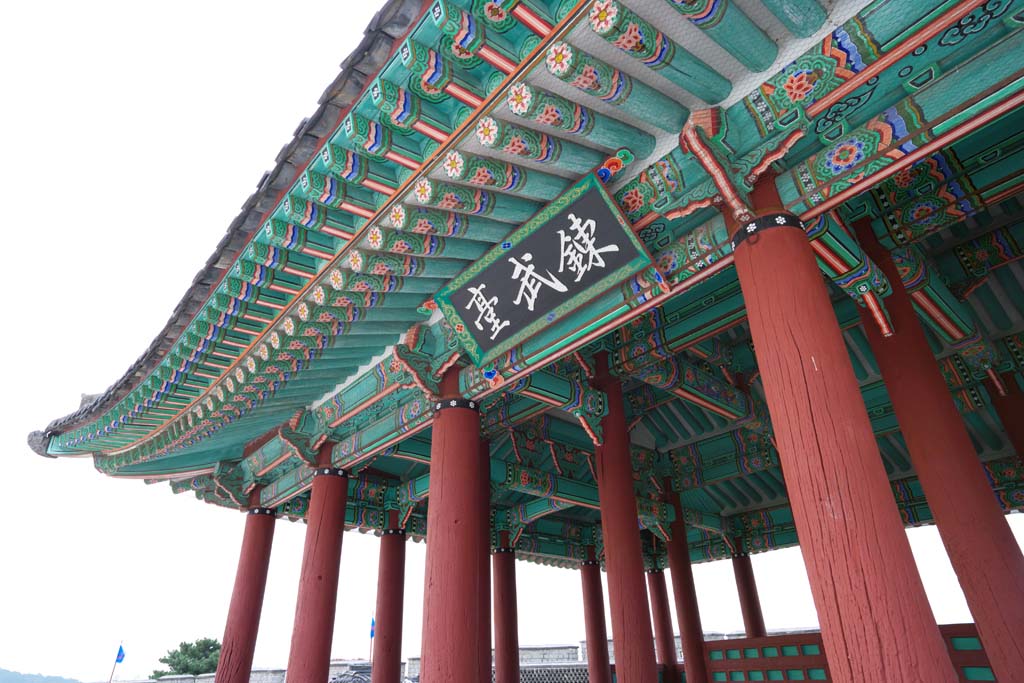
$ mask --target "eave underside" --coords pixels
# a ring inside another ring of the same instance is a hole
[[[615,4],[694,52],[708,70],[695,80],[678,75],[684,62],[656,68],[609,43],[586,3],[520,2],[552,29],[545,33],[518,17],[494,24],[477,15],[481,35],[467,37],[447,21],[479,9],[468,1],[435,4],[417,19],[408,3],[390,2],[367,34],[365,54],[345,72],[363,71],[361,95],[344,78],[288,151],[288,158],[247,208],[195,284],[161,338],[111,391],[50,426],[35,447],[57,455],[95,453],[98,468],[114,476],[162,480],[220,506],[244,508],[252,496],[296,520],[306,513],[312,442],[336,441],[334,462],[351,470],[349,525],[380,531],[388,509],[400,509],[413,537],[423,537],[429,496],[430,382],[461,353],[432,304],[433,293],[569,184],[624,146],[637,158],[609,184],[670,286],[653,309],[617,290],[601,296],[622,298],[620,319],[577,348],[582,357],[607,349],[626,385],[641,525],[649,531],[648,562],[658,562],[669,519],[660,486],[671,480],[687,511],[692,559],[699,561],[793,545],[797,540],[719,209],[724,202],[704,168],[679,147],[678,131],[689,115],[716,102],[721,121],[701,128],[709,147],[729,159],[740,186],[744,174],[771,168],[788,209],[805,217],[899,507],[908,526],[932,520],[857,311],[879,301],[883,314],[887,288],[847,226],[867,218],[879,240],[903,259],[923,327],[997,496],[1007,511],[1024,506],[1024,472],[993,407],[993,380],[1020,384],[1024,367],[1024,211],[1020,205],[1023,113],[1011,104],[1020,92],[1021,13],[988,9],[984,28],[957,32],[971,10],[954,3],[835,3],[829,19],[800,38],[759,1],[737,2],[752,24],[726,15],[716,32],[685,21],[663,0]],[[571,565],[600,536],[589,422],[569,408],[587,375],[571,355],[524,372],[500,359],[486,372],[464,370],[465,395],[483,398],[496,527],[516,532],[522,558]],[[592,123],[585,135],[513,100],[517,91],[562,108],[580,103]],[[560,40],[598,77],[597,91],[581,92],[551,61]],[[760,69],[730,56],[728,41],[761,35],[780,48]],[[447,46],[455,38],[475,53],[463,63],[423,66],[424,46]],[[935,141],[947,141],[894,175],[886,169]],[[628,95],[601,92],[600,78],[627,79]],[[505,143],[495,144],[477,125],[490,116]],[[994,112],[990,123],[959,135],[968,120]],[[217,284],[213,295],[199,302],[189,298]],[[673,384],[672,372],[699,380]],[[441,95],[422,87],[432,77]],[[448,191],[459,201],[437,202]]]

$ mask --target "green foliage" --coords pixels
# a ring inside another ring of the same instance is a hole
[[[169,675],[197,675],[215,672],[220,656],[221,645],[216,639],[202,638],[192,643],[182,642],[177,649],[170,650],[167,655],[158,660],[168,666],[169,670],[156,670],[150,677],[154,679]]]

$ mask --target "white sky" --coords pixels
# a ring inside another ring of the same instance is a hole
[[[9,360],[2,393],[3,518],[0,522],[0,668],[98,681],[107,678],[120,640],[128,654],[116,678],[143,678],[157,666],[157,658],[182,640],[221,636],[245,518],[158,486],[103,478],[87,460],[47,460],[30,453],[24,435],[77,408],[80,392],[99,392],[121,375],[158,332],[244,201],[303,116],[309,115],[380,3],[318,0],[148,3],[103,1],[3,3],[0,7],[0,198],[7,211],[2,287],[7,307],[0,356]],[[584,636],[578,573],[518,562],[521,644],[576,642]],[[282,668],[287,660],[304,526],[279,521],[255,665]],[[376,586],[377,538],[348,533],[344,545],[334,657],[365,657]],[[754,557],[768,628],[817,625],[798,549]],[[938,620],[945,624],[971,620],[934,528],[909,533]],[[742,623],[729,563],[695,567],[705,630],[740,630]],[[408,548],[404,653],[419,652],[424,545]],[[1013,516],[1018,541],[1024,536],[1022,517]]]

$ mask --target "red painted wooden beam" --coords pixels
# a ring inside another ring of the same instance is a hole
[[[249,683],[250,674],[264,596],[275,523],[275,517],[272,511],[257,507],[250,510],[246,520],[238,566],[216,673],[216,681],[224,683]]]
[[[1024,395],[1012,373],[1005,373],[1000,376],[1003,392],[998,391],[998,387],[991,379],[986,381],[986,386],[994,408],[1007,434],[1011,446],[1019,460],[1024,464]]]
[[[750,556],[745,554],[733,555],[732,562],[746,634],[748,638],[765,637],[766,631]]]
[[[871,326],[865,325],[866,336],[876,359],[915,470],[997,678],[1010,681],[1024,672],[1024,600],[1006,600],[1005,586],[1024,586],[1024,557],[990,485],[965,424],[953,400],[890,253],[876,240],[869,221],[861,220],[854,227],[864,249],[890,281],[893,289],[886,303],[897,333],[885,339]]]
[[[403,619],[406,543],[405,531],[399,526],[398,512],[391,509],[388,513],[388,523],[380,542],[373,650],[372,683],[401,683],[402,666],[401,655]]]
[[[518,621],[515,558],[514,548],[510,544],[509,534],[506,530],[499,533],[499,547],[495,549],[493,558],[494,602],[495,683],[520,683]]]
[[[611,671],[609,661],[607,630],[605,620],[603,593],[600,564],[596,560],[593,546],[587,546],[587,560],[581,563],[580,569],[582,585],[587,651],[588,676],[590,683],[611,683]]]
[[[489,482],[480,487],[480,514],[485,522],[479,526],[482,550],[478,557],[480,564],[480,586],[478,591],[480,603],[479,649],[480,681],[487,683],[491,681],[492,665],[492,594],[490,561],[491,533],[490,519],[491,515],[491,486]],[[485,471],[489,472],[490,456],[490,444],[488,440],[480,439],[480,453]]]
[[[677,681],[679,677],[678,664],[676,654],[674,632],[668,600],[668,594],[665,576],[662,570],[647,572],[647,581],[650,606],[654,627],[657,660],[664,673],[664,681]]]
[[[670,486],[666,484],[667,498],[674,506],[675,518],[670,527],[671,537],[667,545],[667,553],[681,641],[687,683],[709,683],[707,658],[686,533],[687,529],[683,512],[676,493],[672,492]]]
[[[647,606],[640,535],[637,523],[637,508],[634,490],[629,435],[626,428],[621,381],[609,373],[607,352],[600,352],[595,359],[594,387],[605,392],[608,412],[601,424],[605,442],[597,448],[597,475],[609,594],[618,683],[649,683],[656,680],[657,673],[650,616]]]
[[[337,593],[348,486],[348,477],[341,471],[331,467],[330,461],[333,444],[327,441],[319,451],[316,474],[312,484],[294,624],[287,670],[289,683],[321,683],[328,679],[337,597]]]
[[[482,577],[480,555],[486,552],[482,542],[484,535],[479,526],[488,522],[481,514],[481,488],[488,485],[488,476],[480,451],[480,419],[475,405],[471,406],[459,395],[458,366],[447,371],[441,381],[439,407],[433,419],[431,451],[431,488],[428,514],[421,678],[422,683],[446,683],[476,680],[481,672],[480,633],[482,621],[480,596]]]
[[[738,244],[733,257],[747,309],[750,329],[808,573],[834,681],[844,683],[880,680],[916,680],[952,683],[957,680],[928,603],[891,490],[842,334],[812,249],[797,220],[792,227],[769,227]],[[757,216],[784,211],[772,177],[767,176],[756,185],[749,199]],[[731,236],[737,234],[742,226],[727,213]]]

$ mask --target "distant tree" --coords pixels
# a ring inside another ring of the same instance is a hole
[[[168,651],[167,655],[158,660],[168,666],[169,670],[156,670],[150,677],[154,679],[169,675],[197,675],[215,672],[219,660],[221,645],[216,639],[202,638],[192,643],[182,642],[177,649]]]

